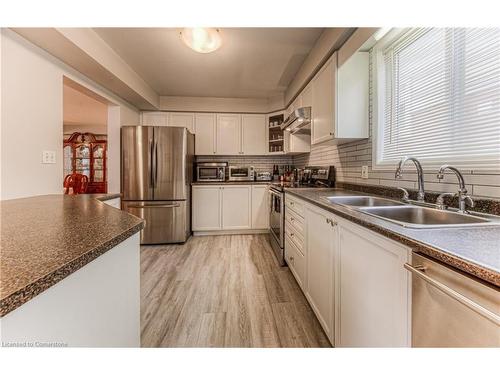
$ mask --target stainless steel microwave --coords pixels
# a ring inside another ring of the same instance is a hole
[[[227,162],[204,162],[196,164],[196,181],[206,181],[211,182],[209,181],[218,182],[225,181],[226,170],[227,166]]]

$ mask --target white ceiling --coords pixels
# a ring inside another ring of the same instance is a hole
[[[95,28],[98,35],[112,48],[160,95],[175,96],[200,96],[246,98],[269,98],[282,94],[285,90],[322,32],[324,28],[221,28],[222,47],[213,53],[201,54],[190,49],[179,38],[180,29],[174,28]]]

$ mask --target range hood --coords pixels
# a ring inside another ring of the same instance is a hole
[[[306,134],[310,135],[311,133],[310,122],[311,124],[311,107],[302,107],[293,111],[290,115],[281,126],[281,129],[288,131],[292,134]]]

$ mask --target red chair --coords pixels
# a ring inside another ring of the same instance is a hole
[[[87,189],[89,180],[87,176],[82,174],[75,173],[69,174],[65,177],[64,182],[65,194],[70,194],[70,188],[72,188],[72,194],[85,194]]]

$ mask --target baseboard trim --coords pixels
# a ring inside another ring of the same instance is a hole
[[[244,230],[228,230],[206,231],[199,231],[193,232],[193,236],[199,236],[222,235],[255,234],[265,234],[269,233],[269,229],[248,229]]]

